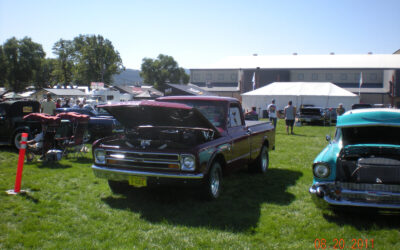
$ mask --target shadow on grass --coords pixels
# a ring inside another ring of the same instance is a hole
[[[80,157],[74,158],[70,157],[67,159],[71,162],[82,164],[92,164],[93,162],[94,161],[90,158],[84,157]]]
[[[381,228],[398,228],[400,219],[400,212],[396,211],[380,210],[372,208],[330,208],[330,212],[324,212],[323,216],[327,221],[335,223],[340,226],[349,225],[353,226],[359,230],[365,230]]]
[[[39,201],[39,200],[35,198],[30,195],[28,194],[30,193],[20,193],[19,195],[27,199],[28,200],[29,200],[37,204]]]
[[[20,151],[18,150],[13,146],[9,145],[8,145],[0,145],[0,151],[2,152],[17,153]]]
[[[57,169],[64,169],[73,167],[69,164],[61,164],[60,162],[52,161],[46,161],[42,162],[36,162],[36,163],[38,166],[38,168],[42,168]]]
[[[147,220],[153,223],[166,222],[173,224],[195,227],[206,227],[235,232],[245,232],[251,230],[256,227],[259,220],[261,205],[264,203],[270,203],[285,206],[289,204],[295,199],[294,195],[285,190],[290,186],[295,185],[296,181],[302,176],[301,172],[289,170],[277,169],[270,169],[266,176],[256,175],[240,172],[224,178],[223,193],[219,199],[215,201],[203,201],[196,189],[190,188],[163,187],[143,189],[135,189],[129,192],[127,196],[110,196],[102,199],[111,207],[124,210],[128,209],[133,212],[140,213],[143,219]]]

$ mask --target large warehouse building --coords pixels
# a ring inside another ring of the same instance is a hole
[[[356,94],[360,94],[360,103],[383,104],[392,104],[400,108],[400,54],[373,54],[369,53],[364,55],[337,55],[333,54],[325,55],[296,55],[298,54],[279,56],[247,56],[229,57],[217,63],[204,68],[191,69],[191,83],[196,85],[209,92],[223,96],[229,96],[240,98],[241,94],[267,85],[273,82],[330,82]]]

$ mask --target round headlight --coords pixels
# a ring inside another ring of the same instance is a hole
[[[96,149],[94,153],[95,157],[95,162],[98,163],[103,163],[104,165],[105,161],[105,158],[106,154],[104,150],[102,149],[97,149],[97,151]]]
[[[195,168],[195,157],[191,155],[182,155],[181,162],[181,168],[182,170],[186,170],[193,171]]]
[[[318,163],[314,165],[313,173],[314,171],[314,176],[318,178],[324,178],[328,177],[330,173],[330,169],[328,165],[320,163]]]

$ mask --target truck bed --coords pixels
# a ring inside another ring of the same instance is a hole
[[[265,123],[266,124],[271,124],[271,122],[267,121],[259,121],[245,120],[245,125],[248,126],[248,127],[257,125]]]

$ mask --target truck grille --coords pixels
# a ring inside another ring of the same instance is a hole
[[[106,164],[111,167],[116,167],[126,169],[131,169],[135,168],[144,169],[180,169],[180,154],[160,153],[136,152],[128,151],[106,150]]]

